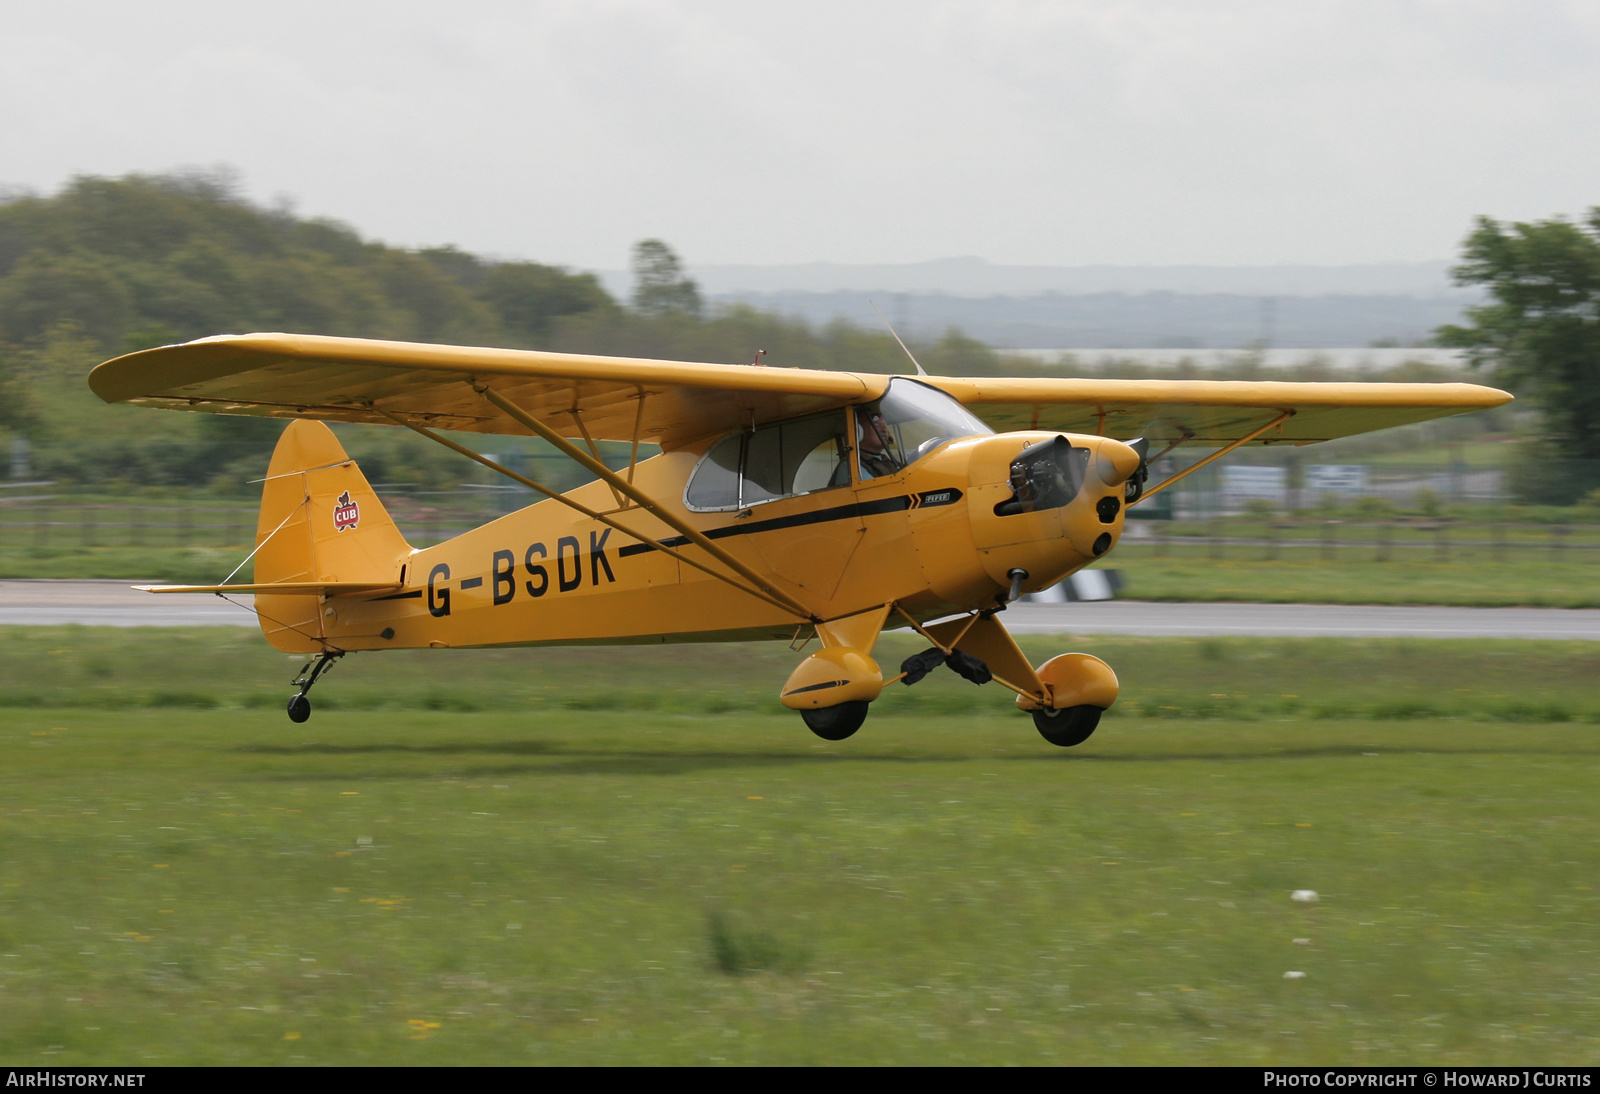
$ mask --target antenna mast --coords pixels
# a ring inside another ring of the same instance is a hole
[[[919,363],[885,316],[875,303],[869,297],[869,303],[915,367],[918,375],[927,377],[928,373]]]

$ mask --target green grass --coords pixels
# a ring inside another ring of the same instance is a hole
[[[1264,558],[1263,546],[1226,546],[1219,560],[1207,546],[1184,545],[1159,558],[1146,546],[1120,550],[1105,565],[1121,570],[1125,582],[1120,597],[1160,601],[1367,604],[1407,604],[1576,608],[1600,608],[1600,556],[1600,552],[1569,550],[1563,558],[1542,550],[1513,553],[1504,561],[1495,562],[1480,551],[1464,559],[1458,546],[1453,559],[1437,561],[1428,550],[1396,550],[1388,561],[1375,561],[1373,551],[1342,547],[1333,561],[1323,561],[1315,547],[1284,549],[1277,560]]]
[[[40,704],[0,710],[0,1053],[12,1064],[351,1063],[1588,1063],[1600,1042],[1600,923],[1593,837],[1599,815],[1600,728],[1590,725],[1597,654],[1580,643],[1125,640],[1087,644],[1119,668],[1126,700],[1083,747],[1051,748],[998,692],[941,675],[897,694],[850,742],[819,742],[772,699],[792,655],[779,646],[457,652],[352,658],[317,688],[314,720],[296,727],[279,710],[292,664],[231,629],[144,630],[0,629],[0,692]],[[1513,723],[1484,711],[1494,700],[1546,711]]]
[[[1447,470],[1460,466],[1475,470],[1504,468],[1515,461],[1519,447],[1526,443],[1526,439],[1515,437],[1497,437],[1478,441],[1403,449],[1350,458],[1344,462],[1365,464],[1378,470],[1394,467],[1407,471],[1424,468]],[[1336,458],[1326,462],[1341,462]]]
[[[219,583],[250,551],[248,544],[234,547],[88,547],[78,546],[0,547],[0,579],[111,579],[142,580],[197,584]],[[248,577],[248,569],[233,580],[242,581]]]
[[[1106,659],[1119,675],[1123,695],[1107,719],[1135,716],[1238,721],[1296,716],[1387,720],[1432,717],[1499,723],[1600,723],[1600,646],[1582,641],[1054,637],[1025,635],[1019,642],[1036,664],[1066,649],[1081,649]],[[337,664],[311,694],[318,714],[337,712],[543,713],[564,711],[643,721],[662,715],[751,714],[784,716],[775,697],[798,658],[783,642],[642,647],[400,651],[352,655]],[[281,712],[304,657],[277,653],[253,630],[241,628],[0,627],[0,708],[168,709]],[[978,688],[940,671],[914,688],[893,684],[873,706],[874,720],[945,715],[989,718],[1007,706],[997,688]],[[874,654],[889,673],[926,643],[904,632],[885,635]]]

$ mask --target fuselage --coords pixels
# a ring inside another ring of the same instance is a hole
[[[685,501],[685,486],[713,442],[670,451],[636,465],[633,484],[824,621],[894,603],[921,619],[994,605],[1021,568],[1025,591],[1047,587],[1110,550],[1122,533],[1124,482],[1139,459],[1127,445],[1104,437],[1065,435],[1073,448],[1083,450],[1081,484],[1067,503],[1014,512],[1012,464],[1024,449],[1063,434],[1021,432],[967,437],[944,443],[895,472],[864,478],[856,467],[847,482],[729,511],[695,511]],[[345,649],[667,642],[793,637],[805,621],[553,500],[544,500],[433,547],[415,550],[404,561],[401,591],[367,598],[339,597],[323,602],[320,623],[325,640]],[[572,499],[713,568],[719,564],[642,508],[620,506],[610,486],[597,481],[569,492]]]

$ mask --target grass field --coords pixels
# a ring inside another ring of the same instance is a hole
[[[1227,546],[1221,559],[1210,557],[1209,547],[1187,545],[1158,558],[1146,547],[1119,550],[1106,564],[1121,571],[1125,583],[1120,597],[1161,601],[1374,604],[1421,604],[1505,607],[1600,608],[1600,551],[1568,552],[1567,558],[1551,558],[1545,550],[1513,554],[1502,562],[1472,555],[1439,562],[1424,551],[1410,550],[1377,562],[1370,551],[1323,561],[1315,549],[1297,548],[1276,560],[1263,558],[1262,547]]]
[[[772,700],[791,655],[781,645],[463,653],[352,658],[319,686],[314,720],[296,727],[280,711],[291,664],[235,630],[0,629],[0,830],[0,1052],[9,1063],[1423,1063],[1590,1063],[1600,1040],[1600,913],[1596,845],[1600,650],[1579,643],[1122,640],[1085,645],[1119,667],[1126,700],[1083,747],[1051,748],[998,692],[941,676],[893,694],[852,741],[821,743]],[[916,647],[891,635],[884,660]]]
[[[231,548],[197,547],[46,546],[42,547],[0,545],[0,579],[122,579],[204,584],[220,582],[250,550],[248,544]]]

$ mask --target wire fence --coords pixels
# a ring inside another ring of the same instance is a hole
[[[1505,562],[1515,557],[1539,557],[1554,561],[1600,562],[1600,526],[1580,524],[1529,524],[1509,522],[1431,521],[1363,521],[1309,519],[1254,522],[1218,520],[1199,524],[1164,524],[1156,522],[1129,522],[1117,552],[1123,558],[1162,558],[1323,561],[1351,560],[1392,561],[1474,561]]]
[[[1600,563],[1600,525],[1405,519],[1368,521],[1309,517],[1255,520],[1220,516],[1209,520],[1128,521],[1118,553],[1120,557],[1329,561],[1362,558],[1373,560],[1506,561],[1515,555]],[[35,548],[223,548],[248,551],[255,543],[257,509],[238,505],[200,504],[125,505],[19,498],[0,501],[0,550]],[[389,498],[391,515],[412,546],[429,546],[448,540],[505,512],[503,499],[488,494],[460,506],[427,505],[412,497]]]
[[[180,548],[203,547],[247,550],[254,546],[258,513],[255,507],[191,505],[123,505],[72,502],[41,504],[19,499],[0,502],[0,550],[27,548]],[[497,512],[409,506],[391,514],[412,546],[427,546],[443,542],[492,518]]]

